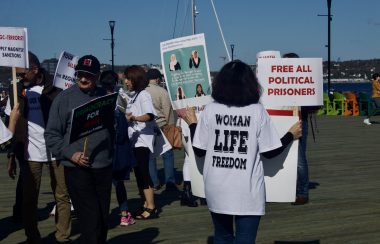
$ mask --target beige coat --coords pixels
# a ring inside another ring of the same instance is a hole
[[[155,81],[156,80],[151,80],[148,86],[145,90],[148,91],[152,98],[153,105],[157,114],[156,122],[159,127],[161,127],[167,124],[174,124],[174,113],[171,104],[168,92],[163,88],[157,85]]]

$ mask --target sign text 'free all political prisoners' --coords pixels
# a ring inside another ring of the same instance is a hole
[[[304,106],[323,105],[323,85],[322,62],[321,58],[279,58],[275,59],[259,59],[257,75],[260,83],[263,88],[263,93],[261,99],[262,104],[265,106]]]
[[[106,128],[114,128],[114,114],[118,93],[115,93],[104,96],[100,97],[91,101],[72,110],[71,126],[70,137],[70,143],[71,143],[92,133]]]
[[[28,57],[28,49],[27,32],[27,28],[5,27],[0,27],[0,66],[11,67],[29,68]]]
[[[75,77],[75,68],[77,64],[79,57],[69,53],[65,51],[63,51],[60,56],[56,70],[53,83],[54,85],[55,86],[64,90],[68,88],[74,84],[76,80]]]

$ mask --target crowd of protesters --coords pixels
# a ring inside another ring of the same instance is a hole
[[[106,243],[112,184],[114,184],[120,211],[120,226],[134,225],[137,221],[158,218],[160,212],[154,198],[154,192],[164,184],[167,190],[178,191],[178,182],[175,178],[173,150],[168,150],[162,154],[166,180],[160,182],[157,175],[156,159],[152,156],[155,149],[155,138],[164,126],[176,123],[167,90],[159,86],[163,76],[158,69],[144,70],[141,66],[133,65],[126,68],[123,75],[124,87],[115,91],[119,76],[113,71],[101,71],[98,59],[92,55],[86,55],[80,58],[76,67],[76,84],[64,90],[54,87],[51,78],[41,66],[37,56],[29,52],[29,69],[16,69],[19,78],[17,104],[11,96],[5,103],[5,126],[1,127],[9,135],[0,142],[8,148],[8,172],[10,177],[15,178],[16,162],[20,167],[13,214],[14,220],[22,222],[28,243],[41,243],[41,236],[38,227],[37,207],[43,167],[48,169],[56,206],[55,219],[55,238],[57,243],[69,243],[71,234],[71,203],[75,210],[83,243]],[[254,73],[249,66],[240,61],[233,61],[224,66],[213,83],[212,97],[215,101],[207,105],[196,117],[194,109],[188,108],[180,115],[184,137],[191,139],[195,155],[205,157],[204,174],[206,198],[214,226],[216,243],[254,243],[261,216],[264,214],[265,198],[261,157],[271,158],[281,153],[286,146],[301,136],[301,122],[294,124],[282,138],[278,135],[266,111],[260,103],[261,88]],[[243,170],[228,170],[212,166],[212,158],[218,153],[213,149],[215,140],[214,130],[231,130],[224,125],[215,123],[215,117],[219,114],[230,114],[252,118],[251,125],[244,129],[247,134],[244,149],[248,162]],[[72,142],[70,136],[73,121],[72,110],[93,100],[116,92],[118,93],[114,114],[112,126],[106,126]],[[124,182],[133,170],[141,200],[141,208],[131,211],[128,207],[128,200]],[[198,206],[191,192],[191,180],[187,171],[184,181],[181,205],[192,207]],[[202,87],[197,87],[197,93],[203,94]],[[232,230],[234,220],[236,225],[236,233]],[[220,185],[220,178],[227,179]]]

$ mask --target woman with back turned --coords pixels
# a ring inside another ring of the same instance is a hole
[[[193,143],[194,153],[198,156],[205,156],[203,172],[205,187],[205,194],[214,225],[214,243],[254,243],[261,216],[265,214],[265,198],[264,175],[261,157],[271,158],[282,152],[284,148],[294,140],[300,137],[301,132],[300,121],[293,125],[281,140],[272,122],[264,107],[259,103],[261,88],[255,75],[247,64],[240,61],[234,61],[225,65],[218,74],[213,84],[212,95],[214,102],[207,105],[201,114],[198,123],[193,110],[188,108],[182,117],[189,124]],[[235,232],[233,228],[235,220]]]

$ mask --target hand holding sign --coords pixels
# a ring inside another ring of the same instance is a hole
[[[82,167],[90,167],[89,162],[89,158],[86,156],[85,156],[84,152],[75,152],[71,158],[71,160],[72,162],[77,164]]]

